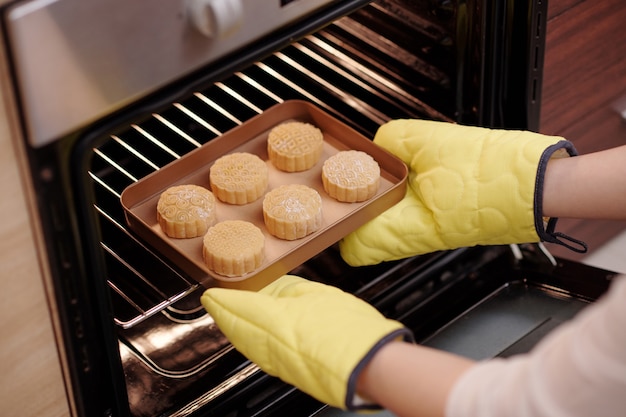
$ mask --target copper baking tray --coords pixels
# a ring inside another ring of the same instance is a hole
[[[127,187],[120,196],[129,227],[192,277],[206,287],[223,286],[257,290],[319,253],[402,199],[405,193],[408,170],[403,162],[348,126],[308,102],[293,100],[276,105],[255,117]],[[190,239],[171,239],[162,232],[156,218],[156,204],[161,193],[168,187],[181,184],[195,184],[210,189],[208,175],[211,164],[221,156],[233,152],[251,152],[267,162],[269,169],[269,190],[283,184],[299,183],[315,188],[322,198],[323,224],[318,231],[304,238],[293,241],[282,240],[271,236],[265,227],[262,214],[262,198],[243,206],[231,205],[218,202],[217,221],[236,219],[247,220],[258,226],[266,236],[265,263],[256,270],[241,277],[229,278],[215,273],[206,267],[202,258],[202,237]],[[371,155],[378,163],[381,169],[381,181],[378,193],[367,201],[360,203],[341,203],[328,196],[324,191],[321,179],[322,164],[326,159],[339,151],[348,149],[361,150]],[[275,126],[283,122],[293,120],[311,123],[322,129],[325,141],[321,159],[312,169],[297,173],[285,173],[274,168],[268,158],[266,146],[267,134]]]

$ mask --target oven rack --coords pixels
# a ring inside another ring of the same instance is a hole
[[[424,118],[450,120],[451,110],[436,103],[450,103],[451,81],[446,75],[446,70],[433,67],[432,62],[438,61],[427,56],[420,60],[420,53],[428,54],[437,48],[447,48],[445,36],[434,39],[430,29],[401,34],[410,38],[415,50],[408,51],[406,42],[380,36],[381,30],[366,25],[371,13],[386,13],[387,26],[398,27],[403,13],[391,13],[380,6],[386,3],[381,1],[337,21],[323,30],[307,37],[231,76],[176,102],[157,114],[152,114],[136,124],[117,130],[94,149],[90,172],[101,233],[101,249],[106,265],[107,281],[113,301],[115,323],[125,330],[164,310],[182,317],[196,318],[202,309],[198,301],[185,303],[185,297],[198,289],[200,284],[166,260],[127,227],[120,201],[121,192],[128,186],[278,103],[291,99],[308,100],[370,137],[380,124],[394,118]]]

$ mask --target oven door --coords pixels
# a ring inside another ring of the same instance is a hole
[[[357,294],[369,301],[387,316],[397,318],[412,330],[418,343],[464,356],[476,360],[483,360],[496,357],[507,357],[528,352],[542,339],[559,325],[572,318],[605,292],[616,273],[553,257],[538,244],[506,247],[470,248],[458,250],[428,259],[422,259],[419,267],[409,265],[417,260],[406,260],[391,267],[410,275],[412,279],[395,281],[393,286],[386,282],[373,282]],[[323,417],[355,417],[360,414],[347,412],[312,401],[308,396],[295,390],[277,406],[277,415],[293,415]],[[371,414],[377,417],[393,417],[389,410]],[[315,275],[305,268],[305,272],[320,280],[325,274]]]
[[[150,73],[147,67],[137,74],[136,61],[142,43],[128,38],[128,60],[118,58],[115,51],[90,47],[89,24],[65,25],[62,17],[85,9],[95,22],[108,13],[98,1],[18,2],[19,7],[5,9],[5,28],[9,36],[31,170],[47,246],[73,390],[81,416],[312,415],[325,407],[263,372],[233,349],[198,303],[203,286],[128,227],[119,198],[126,187],[278,103],[291,99],[307,100],[371,138],[379,125],[393,118],[422,118],[531,129],[537,121],[536,85],[540,80],[535,58],[537,15],[546,2],[453,2],[397,0],[329,2],[241,48],[236,48],[200,66],[191,65],[127,94],[117,95],[118,89],[137,85],[125,81]],[[587,271],[553,262],[534,246],[524,248],[522,257],[507,247],[479,248],[432,254],[366,268],[349,268],[333,245],[292,272],[337,286],[368,300],[388,316],[404,321],[423,342],[450,349],[459,345],[454,339],[456,319],[479,303],[489,310],[489,300],[501,300],[512,287],[512,298],[523,298],[534,279],[524,271],[528,262],[541,278],[529,298],[538,298],[560,280],[560,270],[571,270],[564,283]],[[32,27],[53,30],[48,42],[64,50],[61,68],[54,71],[35,58],[46,37]],[[206,49],[206,35],[175,20],[180,40],[196,40],[180,54]],[[115,13],[128,35],[161,32],[143,27],[123,12]],[[565,298],[585,303],[597,296],[560,283]],[[95,106],[83,99],[85,84],[111,98]],[[509,337],[507,347],[533,331],[525,326]],[[154,66],[165,60],[157,44],[151,53],[162,61],[148,60]],[[154,7],[131,13],[147,19]],[[156,22],[167,22],[162,13],[170,4],[155,15]],[[279,2],[286,10],[302,1]],[[74,109],[89,113],[74,121]],[[41,72],[47,82],[35,89]],[[109,33],[98,21],[96,33]],[[504,346],[492,344],[487,355]],[[121,11],[129,3],[116,1]],[[53,72],[61,80],[47,78]]]

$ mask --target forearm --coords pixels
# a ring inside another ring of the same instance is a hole
[[[388,409],[398,416],[440,417],[444,415],[446,402],[451,388],[460,376],[473,365],[473,361],[445,352],[417,345],[400,342],[392,342],[381,349],[359,377],[357,390],[361,396],[368,398]]]
[[[543,197],[543,215],[547,217],[576,218],[583,218],[626,219],[626,145],[614,149],[568,158],[554,159],[549,162],[546,172]]]

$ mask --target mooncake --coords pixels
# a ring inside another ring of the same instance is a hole
[[[295,240],[306,236],[318,230],[322,224],[322,199],[317,191],[307,186],[299,184],[283,185],[268,192],[263,201],[263,214],[264,222],[270,234],[278,238],[286,240]]]
[[[322,169],[322,181],[324,189],[329,196],[341,202],[360,202],[368,200],[375,195],[378,190],[380,181],[380,168],[377,162],[368,154],[362,151],[350,150],[346,151],[341,151],[330,157],[324,163]]]
[[[262,265],[264,258],[265,237],[260,229],[252,223],[241,220],[227,220],[216,224],[209,229],[203,239],[203,260],[208,268],[218,274],[229,277],[242,276],[257,269]]]
[[[263,195],[268,185],[269,177],[269,171],[265,162],[256,155],[244,152],[238,152],[219,157],[210,168],[209,179],[211,189],[217,198],[221,201],[229,204],[242,205],[255,201]]]
[[[200,186],[188,184],[175,186],[168,188],[161,194],[157,203],[157,220],[163,232],[168,236],[174,238],[192,238],[202,236],[207,230],[211,226],[216,222],[216,201],[214,195],[207,189]]]
[[[315,126],[309,123],[299,122],[286,122],[278,125],[271,130],[268,135],[267,147],[269,159],[276,168],[282,171],[289,172],[298,172],[307,170],[311,168],[317,163],[321,156],[323,148],[323,134],[321,130]]]

